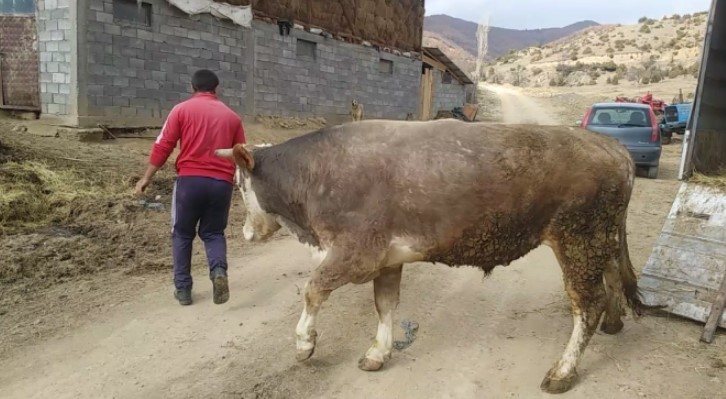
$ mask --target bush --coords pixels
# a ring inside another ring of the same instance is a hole
[[[592,54],[593,52],[591,48],[592,47],[587,47],[583,50],[583,54],[589,55],[587,54]]]
[[[648,34],[652,32],[651,31],[648,25],[642,25],[640,29],[639,30],[640,33]]]
[[[618,85],[619,83],[619,79],[617,75],[613,77],[612,76],[611,83],[613,85]]]
[[[612,84],[612,78],[610,77],[609,76],[606,80],[606,84]]]
[[[537,76],[541,74],[544,71],[540,68],[536,67],[532,69],[532,72],[533,76]]]
[[[639,18],[638,23],[643,23],[647,21],[648,19],[648,18],[644,16],[644,17]]]

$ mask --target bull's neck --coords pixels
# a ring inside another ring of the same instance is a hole
[[[281,151],[277,148],[271,147],[259,151],[255,156],[255,170],[253,174],[253,183],[258,200],[265,211],[282,217],[288,221],[296,224],[302,228],[307,228],[309,223],[307,210],[305,206],[306,202],[307,188],[309,184],[309,165],[302,161],[302,157],[298,153]]]

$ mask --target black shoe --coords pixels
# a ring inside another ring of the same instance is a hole
[[[190,305],[192,304],[192,300],[191,289],[189,288],[184,288],[182,289],[176,289],[174,293],[174,296],[178,301],[181,305]]]
[[[210,272],[210,278],[213,284],[213,302],[216,304],[222,304],[228,301],[229,297],[229,289],[227,276],[225,270],[219,267],[217,267]]]

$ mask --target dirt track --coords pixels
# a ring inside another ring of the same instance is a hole
[[[33,300],[54,307],[42,316],[41,325],[66,320],[46,338],[34,337],[13,341],[16,346],[4,355],[0,386],[3,398],[206,398],[353,398],[385,396],[391,398],[532,398],[549,396],[539,391],[539,383],[550,366],[558,358],[571,331],[572,321],[562,286],[561,274],[550,250],[542,247],[507,268],[499,268],[487,280],[475,269],[452,269],[439,265],[418,264],[405,267],[400,305],[395,316],[395,339],[403,339],[400,320],[414,320],[421,326],[411,347],[394,353],[393,358],[378,374],[359,371],[355,365],[374,337],[376,324],[371,285],[343,287],[335,292],[320,312],[318,348],[310,362],[295,362],[294,328],[301,310],[300,290],[313,265],[307,252],[289,237],[281,236],[266,244],[249,246],[242,243],[240,217],[236,216],[230,225],[231,300],[223,306],[213,305],[204,267],[195,267],[195,305],[181,308],[174,300],[168,274],[120,275],[95,274],[81,283],[70,281]],[[562,397],[633,398],[714,398],[726,391],[726,370],[713,360],[726,355],[726,337],[722,333],[711,346],[697,343],[701,326],[688,321],[651,317],[635,321],[628,317],[624,331],[616,336],[596,335],[585,353],[577,386]],[[680,145],[666,146],[660,180],[637,179],[629,217],[629,238],[633,260],[638,270],[644,265],[678,186],[675,177]],[[32,328],[33,321],[25,319],[20,327]],[[160,253],[145,255],[164,257],[166,248],[159,248]],[[163,224],[166,215],[150,215]],[[165,234],[168,230],[164,224],[155,234]],[[23,311],[9,306],[8,315]],[[241,212],[238,194],[234,211]],[[198,240],[194,251],[202,250]]]
[[[518,89],[512,87],[488,84],[483,84],[482,88],[495,94],[499,99],[501,106],[500,114],[501,122],[506,123],[521,124],[534,123],[542,125],[556,125],[561,124],[558,117],[545,105],[541,104],[539,100],[534,98],[523,95]]]

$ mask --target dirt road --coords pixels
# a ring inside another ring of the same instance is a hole
[[[399,321],[413,320],[421,325],[412,346],[396,352],[380,373],[359,372],[357,362],[374,337],[377,322],[373,306],[371,285],[347,286],[335,291],[320,313],[319,344],[311,361],[296,363],[294,329],[301,310],[301,290],[313,265],[307,251],[286,235],[262,245],[240,246],[240,219],[233,217],[230,228],[230,302],[220,306],[211,304],[211,288],[203,267],[195,267],[195,305],[181,308],[173,299],[169,274],[138,277],[89,278],[87,291],[67,291],[50,299],[41,323],[64,319],[66,325],[49,338],[39,338],[19,344],[1,359],[0,388],[3,398],[352,398],[385,396],[389,398],[550,398],[538,389],[545,372],[561,354],[573,326],[568,303],[564,295],[559,268],[550,249],[540,248],[486,279],[473,268],[451,269],[441,265],[417,264],[405,267],[400,305],[395,316],[395,339],[404,339]],[[687,321],[650,317],[634,321],[628,317],[624,331],[617,336],[595,335],[579,368],[580,380],[566,398],[714,398],[726,391],[726,370],[716,362],[726,354],[726,336],[720,334],[713,345],[698,344],[701,326]],[[675,174],[680,147],[673,144],[665,149],[660,180],[637,179],[629,216],[629,237],[634,265],[642,268],[677,189]],[[80,301],[90,305],[87,314],[71,317],[72,304]]]
[[[500,118],[502,123],[509,123],[516,124],[523,123],[527,124],[530,123],[544,125],[556,125],[561,124],[556,114],[546,105],[539,102],[539,100],[525,95],[515,87],[487,84],[483,84],[482,88],[496,95],[500,102]]]

